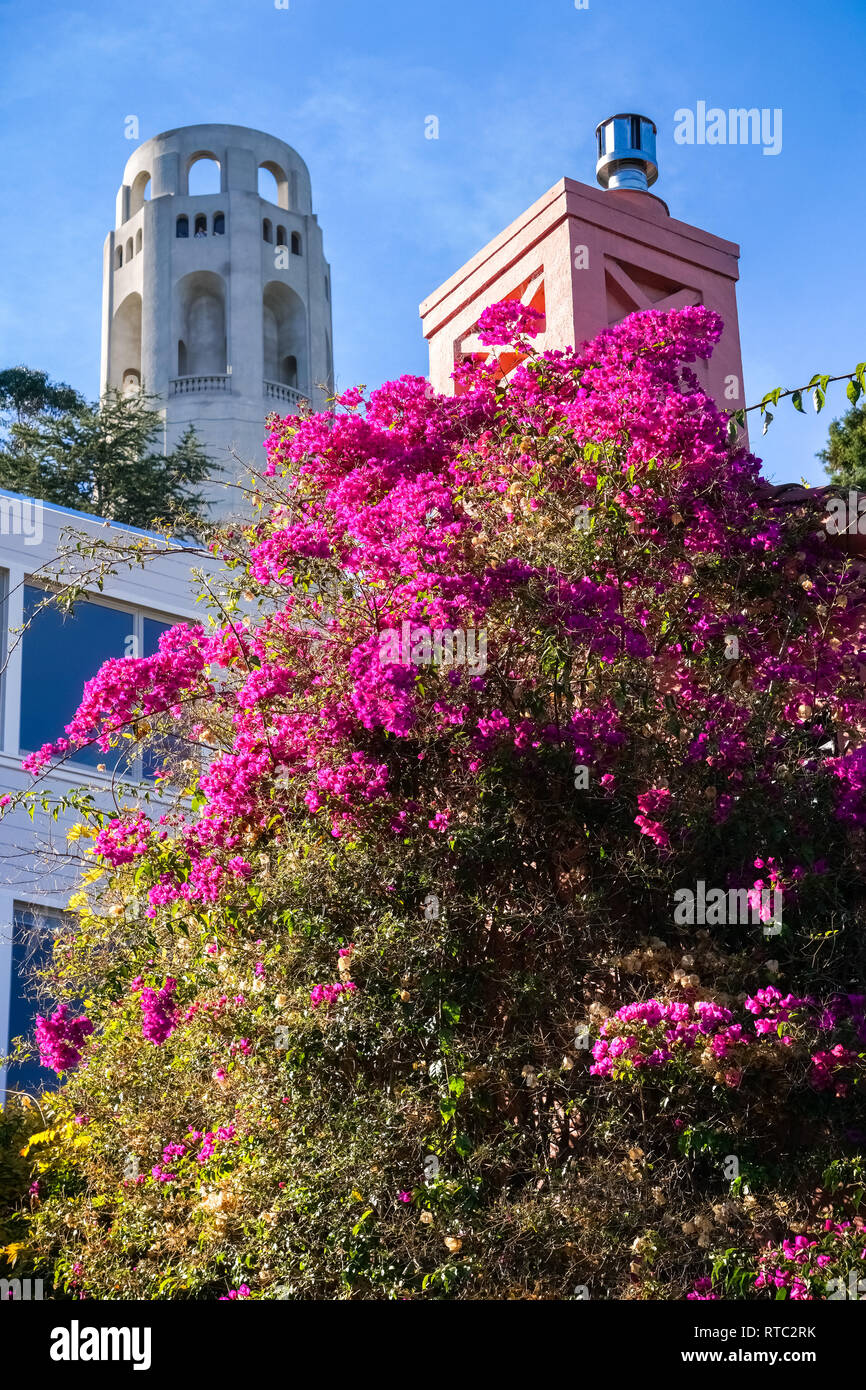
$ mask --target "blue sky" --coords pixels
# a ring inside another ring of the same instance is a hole
[[[816,371],[842,372],[866,357],[863,147],[866,127],[866,9],[861,0],[840,0],[825,6],[769,0],[704,0],[690,7],[670,0],[591,0],[583,11],[570,0],[290,0],[286,11],[265,0],[149,0],[0,4],[5,76],[0,101],[0,253],[5,274],[0,320],[0,365],[25,361],[95,396],[98,384],[102,241],[113,222],[115,192],[133,145],[124,138],[124,117],[138,116],[142,140],[176,125],[228,121],[271,131],[297,148],[308,165],[333,277],[335,365],[340,386],[428,370],[417,311],[420,300],[563,175],[594,183],[594,125],[620,109],[644,112],[659,125],[659,192],[675,216],[738,242],[742,248],[739,300],[746,392],[749,403],[775,385],[800,385]],[[703,100],[710,106],[783,109],[783,146],[777,157],[752,146],[690,146],[673,143],[674,112]],[[821,417],[804,418],[781,406],[767,437],[752,442],[776,479],[821,478],[815,455],[844,400],[837,387]],[[439,117],[439,140],[424,139],[425,116]]]

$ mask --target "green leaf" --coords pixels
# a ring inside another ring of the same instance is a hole
[[[816,386],[812,393],[813,404],[816,412],[818,414],[823,407],[825,399],[825,394],[820,386]]]
[[[792,404],[796,410],[804,414],[805,412],[802,402],[802,393],[799,389],[793,392],[791,399]]]
[[[766,434],[770,424],[775,416],[767,409],[764,414],[764,418],[762,430],[762,435]]]
[[[353,1236],[358,1234],[364,1224],[372,1214],[373,1209],[371,1208],[364,1212],[357,1223],[353,1228],[352,1232]]]
[[[846,394],[849,400],[855,405],[861,393],[862,388],[858,380],[852,379],[848,384],[846,388]]]

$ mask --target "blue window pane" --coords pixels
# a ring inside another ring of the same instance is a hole
[[[80,702],[84,685],[108,658],[131,654],[134,619],[132,614],[91,602],[78,603],[72,614],[66,617],[51,606],[34,615],[46,592],[35,586],[26,585],[24,591],[24,623],[32,622],[23,635],[20,743],[21,751],[32,752],[62,736]],[[121,747],[106,754],[93,744],[74,752],[75,761],[94,767],[101,762],[112,768],[123,758],[125,749]]]
[[[174,625],[145,617],[143,621],[143,656],[147,657],[155,654],[158,649],[159,636]]]
[[[181,756],[182,741],[174,738],[168,737],[152,739],[144,746],[142,761],[142,771],[145,778],[153,779],[156,773],[170,760],[173,753],[177,757]],[[150,656],[156,653],[160,635],[174,625],[145,617],[143,621],[143,656]]]
[[[54,935],[63,918],[61,914],[50,910],[16,905],[14,911],[12,949],[12,971],[9,1022],[9,1050],[15,1037],[23,1037],[33,1046],[36,1015],[54,1009],[47,1001],[38,999],[36,973],[50,963]],[[28,1062],[9,1064],[6,1075],[6,1089],[25,1091],[33,1095],[47,1087],[56,1087],[57,1077],[52,1070],[40,1066],[37,1054]]]

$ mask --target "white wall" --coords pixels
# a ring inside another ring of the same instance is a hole
[[[4,667],[0,684],[0,793],[14,793],[33,784],[31,777],[20,768],[23,752],[18,743],[21,702],[22,646],[16,631],[23,623],[23,583],[58,574],[57,555],[64,537],[74,533],[121,542],[147,534],[63,508],[16,497],[0,490],[0,570],[3,583],[3,619],[0,630],[4,645]],[[76,817],[62,815],[58,823],[38,809],[32,822],[25,811],[18,810],[0,819],[0,1055],[8,1050],[9,997],[11,988],[13,907],[16,902],[45,907],[65,907],[78,873],[65,833]],[[215,573],[218,567],[213,558],[180,551],[140,566],[120,566],[116,575],[105,579],[101,593],[93,587],[92,598],[161,620],[201,622],[204,613],[194,605],[191,566]],[[50,773],[41,785],[54,794],[83,786],[93,788],[106,809],[111,806],[111,774],[71,763]],[[4,1087],[4,1073],[0,1070],[0,1097]],[[66,858],[52,860],[58,849]]]

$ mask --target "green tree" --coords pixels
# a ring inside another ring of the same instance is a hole
[[[182,527],[206,516],[207,505],[197,485],[216,470],[190,426],[172,451],[164,456],[157,446],[162,422],[150,396],[109,391],[99,404],[83,403],[57,413],[50,402],[12,422],[0,454],[0,487],[65,506],[81,509],[115,521],[149,528],[156,520]]]
[[[822,460],[829,478],[834,485],[844,488],[866,489],[866,409],[861,405],[853,405],[840,420],[834,420],[830,425],[827,446],[818,452],[817,457]]]
[[[52,382],[44,371],[20,365],[0,371],[0,414],[7,419],[11,417],[20,423],[42,414],[54,416],[67,412],[74,412],[85,405],[84,398],[72,387],[64,383]]]

